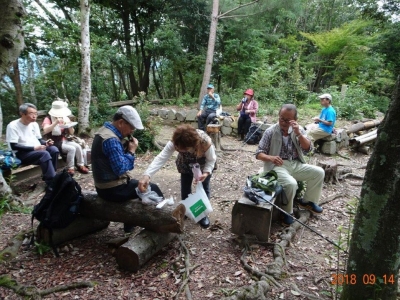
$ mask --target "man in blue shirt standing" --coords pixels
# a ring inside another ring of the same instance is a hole
[[[205,131],[206,127],[216,116],[216,112],[219,107],[220,107],[221,103],[221,102],[220,98],[218,94],[214,93],[214,87],[212,84],[208,84],[207,87],[207,93],[203,98],[200,108],[199,112],[197,113],[198,123],[198,128],[201,130]]]
[[[319,125],[318,127],[312,128],[306,133],[311,139],[314,142],[319,139],[321,139],[332,134],[336,119],[336,112],[331,105],[332,100],[332,96],[329,94],[323,94],[319,96],[321,104],[324,107],[321,111],[320,116],[313,118],[314,122]]]
[[[136,191],[139,181],[133,178],[133,173],[135,158],[135,152],[138,146],[138,140],[132,136],[135,129],[144,129],[142,122],[138,113],[132,106],[127,105],[119,108],[113,118],[113,122],[106,122],[96,133],[92,144],[91,157],[92,168],[95,187],[99,197],[107,201],[118,202],[123,202],[132,199],[139,198]],[[158,186],[154,184],[150,184],[151,190],[163,197],[162,193]],[[131,232],[135,226],[125,223],[124,228],[125,232]]]

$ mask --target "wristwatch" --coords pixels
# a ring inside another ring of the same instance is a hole
[[[132,154],[130,155],[135,156],[135,153],[128,150],[127,153]]]

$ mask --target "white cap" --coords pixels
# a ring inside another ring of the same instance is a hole
[[[144,129],[141,119],[138,113],[135,108],[131,107],[133,106],[125,105],[127,106],[123,106],[118,109],[117,112],[118,113],[122,114],[122,118],[130,124],[136,129],[142,130],[143,129]]]
[[[330,100],[331,102],[332,100],[332,96],[330,94],[326,93],[327,94],[323,94],[319,96],[317,96],[321,99],[325,99],[325,98]]]

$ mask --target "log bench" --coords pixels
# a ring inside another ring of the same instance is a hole
[[[61,229],[54,229],[52,235],[52,241],[54,245],[58,245],[87,234],[93,233],[108,227],[110,221],[127,223],[144,228],[139,234],[133,234],[129,237],[118,238],[117,242],[108,243],[113,245],[114,250],[113,252],[119,267],[130,272],[135,272],[166,245],[184,231],[184,225],[185,205],[176,203],[172,206],[165,205],[162,209],[156,209],[154,205],[145,205],[138,199],[127,201],[121,203],[106,201],[98,197],[97,193],[89,191],[82,191],[84,198],[79,208],[80,215],[68,227]],[[38,225],[37,232],[37,237],[40,242],[49,243],[49,231]]]

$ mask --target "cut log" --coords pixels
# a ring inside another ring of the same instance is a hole
[[[107,228],[110,222],[109,221],[101,220],[78,216],[70,225],[65,228],[61,229],[53,229],[52,241],[54,245],[58,245],[71,240],[82,236],[88,234]],[[37,240],[49,244],[50,239],[49,236],[49,230],[39,225],[37,228]]]
[[[351,146],[358,146],[364,144],[377,138],[377,130],[374,130],[367,133],[356,137],[349,140]]]
[[[367,155],[370,155],[372,151],[371,147],[364,145],[359,146],[361,147],[357,147],[357,151]]]
[[[371,120],[373,121],[361,122],[357,123],[351,126],[350,127],[347,131],[348,134],[371,128],[376,127],[383,121],[381,120]]]
[[[153,256],[172,240],[177,237],[177,233],[158,233],[146,230],[144,230],[137,235],[132,237],[124,244],[118,248],[115,254],[117,263],[119,267],[125,270],[132,272],[137,272],[140,267],[142,266]]]
[[[216,151],[220,151],[221,149],[221,145],[220,138],[221,134],[220,131],[221,125],[215,124],[211,124],[207,125],[207,133],[210,137],[215,147]]]
[[[101,199],[95,192],[83,191],[84,199],[80,207],[81,215],[91,218],[110,221],[126,223],[142,227],[155,232],[170,232],[181,233],[183,232],[184,224],[185,206],[182,204],[175,204],[172,206],[165,206],[161,209],[156,209],[154,205],[145,205],[138,199],[122,202],[112,202]]]
[[[327,184],[328,182],[337,183],[338,181],[338,174],[337,176],[338,170],[337,171],[338,166],[336,160],[332,159],[331,160],[320,162],[317,163],[317,165],[323,168],[325,172],[325,175],[324,180]]]

